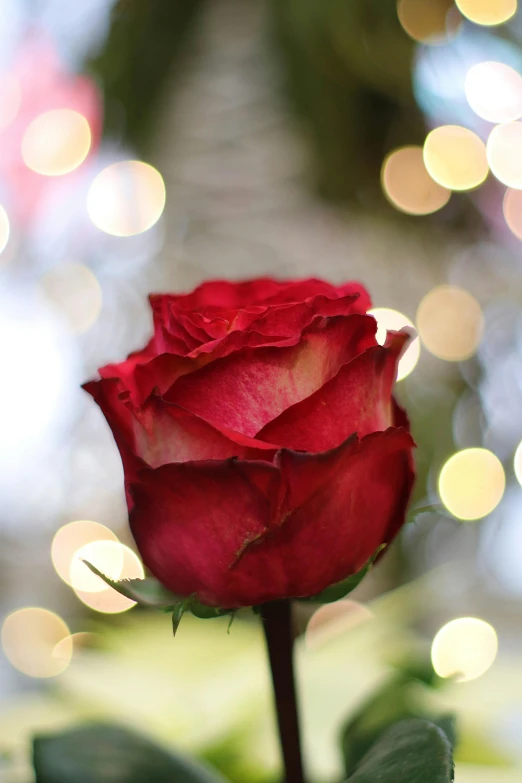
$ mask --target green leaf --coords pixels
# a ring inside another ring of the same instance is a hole
[[[444,732],[435,724],[422,720],[407,720],[390,727],[375,744],[361,761],[353,775],[348,779],[347,783],[451,783],[454,779],[454,767],[451,746]]]
[[[435,715],[428,700],[429,688],[422,684],[419,675],[426,674],[417,667],[410,667],[398,672],[363,703],[342,728],[341,745],[347,777],[352,774],[368,751],[391,726],[405,720],[418,719],[426,720],[440,727],[447,735],[451,745],[455,745],[455,727],[453,715]]]
[[[36,783],[223,783],[223,778],[199,763],[173,754],[157,746],[146,738],[114,725],[100,723],[80,727],[56,735],[36,737],[33,742],[33,758],[36,775]]]
[[[305,599],[301,599],[311,602],[324,603],[328,603],[336,601],[345,597],[359,586],[372,567],[379,554],[385,549],[386,545],[382,544],[361,570],[346,579],[327,588],[319,594]]]

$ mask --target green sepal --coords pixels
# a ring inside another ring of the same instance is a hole
[[[177,631],[182,618],[185,612],[189,609],[191,601],[191,597],[187,597],[174,606],[172,614],[172,620],[173,636],[176,636]]]
[[[202,619],[211,619],[230,614],[233,610],[209,606],[199,603],[193,595],[185,599],[169,591],[159,582],[153,578],[122,580],[113,580],[104,574],[92,564],[83,559],[84,564],[96,575],[117,592],[142,606],[154,608],[177,615],[183,605],[183,613],[188,610],[195,616]]]
[[[144,606],[161,609],[167,609],[178,604],[180,600],[180,597],[172,593],[165,588],[156,580],[152,578],[121,580],[113,580],[104,574],[92,564],[83,559],[84,564],[95,574],[103,580],[108,585],[122,595],[139,604]]]
[[[309,602],[320,603],[330,603],[342,599],[358,587],[361,582],[371,569],[375,561],[379,555],[385,548],[387,544],[382,544],[376,551],[361,570],[341,582],[332,585],[317,595],[305,599],[301,599]]]
[[[173,783],[225,783],[223,778],[216,772],[197,762],[167,751],[140,735],[121,727],[110,724],[95,723],[68,730],[60,734],[37,736],[33,742],[33,760],[36,776],[36,783],[130,783]]]
[[[419,719],[402,721],[387,729],[362,759],[355,771],[345,783],[429,783],[452,783],[454,779],[454,767],[451,744],[443,730],[431,722]]]
[[[417,507],[410,510],[407,516],[406,523],[407,524],[415,523],[419,517],[425,514],[438,514],[444,516],[448,516],[446,509],[440,504],[428,504],[428,505]]]

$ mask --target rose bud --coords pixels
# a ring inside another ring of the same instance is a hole
[[[154,335],[148,345],[123,362],[100,369],[101,379],[84,386],[100,406],[112,430],[122,458],[131,529],[145,565],[164,586],[179,596],[194,596],[204,604],[229,608],[257,605],[277,599],[311,596],[359,571],[382,545],[390,542],[403,525],[414,478],[412,451],[414,447],[406,415],[391,396],[399,359],[409,336],[390,332],[385,347],[376,343],[376,319],[366,314],[371,304],[366,290],[355,282],[336,287],[316,279],[288,282],[260,279],[239,283],[208,281],[188,295],[152,295]]]

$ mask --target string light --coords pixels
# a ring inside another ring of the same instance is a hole
[[[463,289],[448,285],[434,287],[422,300],[417,311],[417,326],[421,340],[428,350],[437,357],[449,361],[463,361],[474,354],[482,337],[484,320],[480,305],[472,295]]]
[[[451,514],[457,518],[466,521],[472,521],[485,517],[495,509],[502,499],[506,484],[504,469],[498,458],[489,450],[481,448],[469,448],[456,453],[446,462],[440,473],[438,487],[441,500]]]
[[[495,629],[488,623],[477,618],[466,617],[456,619],[443,626],[434,638],[431,653],[433,667],[439,676],[445,678],[454,678],[460,682],[464,682],[476,679],[484,674],[493,664],[496,658],[498,650],[498,639]]]
[[[488,174],[488,164],[485,145],[479,137],[469,129],[455,125],[447,125],[436,128],[428,134],[424,146],[424,162],[429,173],[434,180],[444,187],[458,191],[468,190],[479,186],[486,178]]]
[[[407,214],[420,215],[425,215],[435,212],[446,205],[452,192],[435,182],[428,172],[424,163],[422,147],[406,146],[393,152],[385,159],[381,174],[381,180],[384,193],[393,206]]]
[[[154,167],[139,161],[125,161],[113,164],[104,169],[93,181],[89,190],[87,201],[87,209],[91,220],[96,227],[109,234],[122,237],[135,235],[150,229],[160,218],[165,206],[166,196],[164,181],[160,174]]]
[[[375,308],[369,311],[369,315],[373,315],[377,321],[378,327],[376,337],[378,343],[382,345],[386,342],[387,335],[387,331],[398,331],[406,327],[414,329],[414,323],[400,312],[389,308]],[[412,340],[399,362],[398,369],[397,382],[408,376],[415,369],[420,357],[420,342],[417,336]]]

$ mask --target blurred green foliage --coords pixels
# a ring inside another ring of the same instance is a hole
[[[311,144],[314,180],[323,196],[336,200],[355,200],[362,204],[380,194],[380,169],[386,153],[396,144],[423,142],[424,124],[414,99],[411,86],[411,73],[414,45],[402,28],[397,17],[395,0],[270,0],[273,23],[273,37],[284,68],[287,93],[294,105]]]
[[[160,103],[166,86],[171,84],[176,72],[175,66],[190,40],[193,26],[204,0],[146,0],[118,0],[113,9],[110,34],[102,50],[97,57],[90,62],[89,68],[102,85],[105,101],[105,135],[124,139],[139,150],[146,147],[157,122]]]

